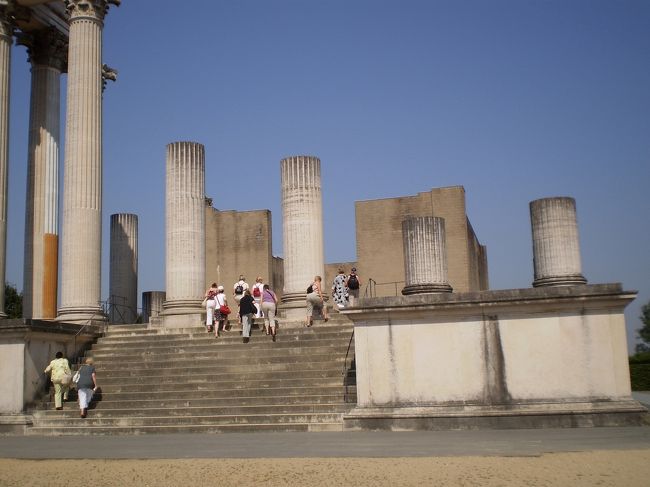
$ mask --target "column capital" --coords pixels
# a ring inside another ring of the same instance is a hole
[[[28,33],[20,33],[17,38],[17,43],[26,46],[28,50],[28,61],[35,65],[52,67],[62,72],[67,70],[68,41],[67,37],[54,28],[48,28]]]
[[[14,0],[0,0],[0,38],[11,42],[15,27],[14,16],[14,12],[16,5]]]
[[[107,81],[109,80],[114,82],[117,80],[118,72],[116,69],[112,68],[106,64],[102,64],[102,91],[106,90]]]
[[[83,19],[90,20],[102,23],[111,5],[119,6],[122,0],[65,0],[66,9],[70,17],[70,24],[74,21]]]

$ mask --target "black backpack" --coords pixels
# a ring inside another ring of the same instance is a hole
[[[236,295],[243,294],[244,290],[242,285],[240,284],[238,284],[235,288],[235,293]]]
[[[359,281],[356,275],[350,275],[348,279],[348,288],[354,290],[360,289],[359,288]]]

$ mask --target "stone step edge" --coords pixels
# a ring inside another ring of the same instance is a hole
[[[222,335],[218,338],[214,337],[213,333],[207,333],[191,336],[175,337],[170,339],[159,337],[154,340],[100,340],[94,344],[94,346],[103,347],[115,347],[126,346],[131,348],[151,346],[171,346],[168,344],[184,344],[217,343],[225,345],[234,344],[240,344],[242,337],[239,333],[233,334],[229,331],[227,335]],[[350,342],[351,334],[318,334],[314,335],[286,334],[278,334],[276,338],[276,342],[272,342],[272,337],[264,334],[252,334],[250,337],[256,339],[254,344],[268,344],[269,347],[279,343],[308,343],[322,341]],[[257,340],[261,337],[264,341]]]
[[[145,369],[150,369],[153,367],[169,369],[175,368],[187,363],[196,363],[197,361],[213,363],[215,359],[221,358],[225,359],[234,357],[206,357],[194,358],[182,358],[174,361],[175,366],[165,367],[157,367],[156,364],[170,364],[169,360],[150,360],[144,361],[124,360],[119,363],[120,367],[116,368],[108,368],[102,369],[100,365],[112,363],[108,360],[97,360],[94,364],[98,371],[105,370],[121,370],[125,368],[131,368],[137,371],[137,368],[128,364],[143,365],[145,364],[149,367],[139,367]],[[309,360],[313,363],[326,363],[333,360],[337,362],[343,362],[345,358],[345,353],[339,352],[336,357],[332,358],[333,354],[320,354],[308,356],[295,354],[290,357],[304,359],[289,362],[269,362],[274,364],[297,364],[304,361],[307,358],[312,358],[317,357],[321,360]],[[250,365],[269,365],[268,362],[256,361],[258,362],[249,362]],[[281,358],[282,356],[267,356],[260,359]],[[226,366],[224,365],[214,364],[217,366]],[[347,359],[350,360],[350,355]]]
[[[239,405],[235,404],[229,405],[199,406],[185,406],[169,408],[170,407],[146,407],[130,408],[108,407],[94,408],[91,410],[103,413],[109,413],[119,411],[132,412],[134,408],[140,411],[166,411],[170,410],[177,411],[181,410],[216,409],[243,409],[262,408],[266,407],[273,408],[281,407],[294,408],[318,408],[347,407],[348,403],[343,403],[341,399],[335,402],[315,403],[281,404]],[[54,409],[48,409],[46,410],[34,410],[30,413],[38,417],[43,417],[43,415],[52,416],[60,412]],[[63,411],[78,411],[78,408],[69,408]],[[292,413],[276,413],[279,414],[294,414]],[[311,413],[315,415],[320,413]],[[169,417],[162,415],[160,417]]]
[[[219,432],[226,433],[230,430],[251,430],[239,432],[256,432],[260,430],[279,431],[289,430],[296,431],[299,427],[301,431],[308,432],[333,431],[342,431],[344,422],[307,423],[303,422],[289,423],[236,424],[204,425],[162,425],[156,426],[152,425],[131,427],[109,426],[99,426],[87,425],[62,427],[58,426],[28,427],[28,435],[42,435],[46,433],[59,435],[96,434],[108,435],[115,434],[133,435],[142,434],[164,434],[174,430],[182,430],[177,432],[184,432],[190,429],[199,430],[225,430]]]
[[[167,329],[163,328],[156,328],[132,330],[128,331],[124,330],[111,331],[109,327],[103,337],[122,337],[145,336],[164,336],[179,335],[191,333],[196,334],[205,333],[205,326],[197,325],[184,327]],[[351,331],[355,328],[352,322],[334,321],[336,322],[321,323],[317,322],[311,327],[305,327],[303,322],[292,324],[288,324],[280,322],[279,330],[282,331],[283,329],[295,331],[300,330],[309,330],[313,331],[335,329],[347,330]],[[230,332],[240,330],[242,326],[231,322],[231,328]],[[263,325],[251,327],[253,331],[259,331],[264,329]]]

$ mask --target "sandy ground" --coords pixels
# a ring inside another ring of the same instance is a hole
[[[111,486],[302,486],[534,486],[605,486],[646,487],[650,485],[650,450],[606,451],[546,454],[539,457],[446,457],[424,458],[339,458],[257,459],[247,460],[223,459],[205,460],[22,460],[0,459],[0,486],[55,486],[74,485]]]

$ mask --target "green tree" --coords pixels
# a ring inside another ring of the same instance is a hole
[[[644,325],[643,327],[637,330],[639,338],[645,342],[646,346],[650,344],[650,302],[649,302],[643,306],[641,310],[642,312],[640,318]]]
[[[7,283],[5,287],[5,312],[9,318],[22,318],[22,309],[23,297],[22,293],[19,293],[14,285]]]

